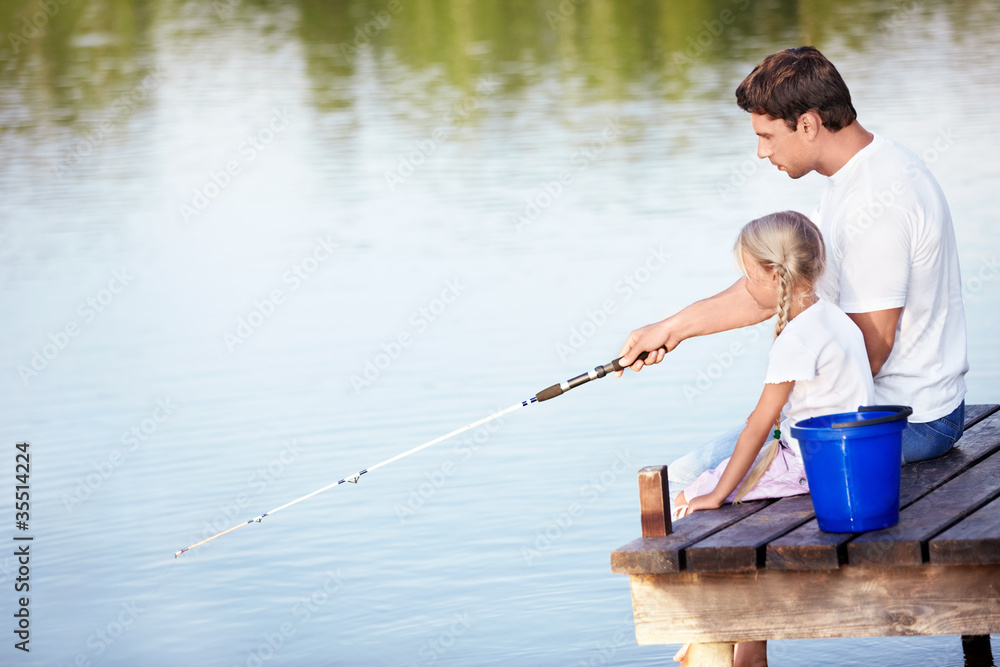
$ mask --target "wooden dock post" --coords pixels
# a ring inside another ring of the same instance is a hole
[[[961,638],[966,667],[991,667],[994,663],[989,635],[963,635]]]
[[[667,465],[643,467],[638,474],[638,484],[640,500],[641,526],[643,537],[665,537],[673,532],[670,514],[670,501]],[[732,667],[734,658],[734,643],[712,643],[690,644],[684,660],[680,666],[717,667]]]
[[[662,537],[670,534],[672,530],[670,514],[667,466],[649,466],[640,470],[638,474],[638,484],[640,499],[642,537]]]

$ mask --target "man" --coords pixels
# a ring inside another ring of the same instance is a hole
[[[827,247],[827,269],[820,283],[819,296],[841,307],[863,332],[879,404],[910,405],[914,411],[903,437],[904,463],[943,455],[962,435],[967,360],[965,323],[957,248],[950,213],[943,192],[925,165],[910,151],[861,127],[846,85],[833,65],[814,47],[799,47],[766,57],[736,89],[738,106],[751,114],[751,125],[758,138],[758,154],[795,180],[813,170],[830,178],[818,208],[811,217],[822,230]],[[638,371],[645,365],[657,364],[684,339],[756,324],[775,315],[759,308],[749,294],[742,278],[727,290],[691,305],[668,318],[631,332],[621,352],[622,364]],[[669,468],[671,490],[676,492],[732,454],[740,427],[673,462]],[[635,358],[644,351],[651,352],[645,362]]]

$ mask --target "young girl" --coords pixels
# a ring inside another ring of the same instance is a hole
[[[819,229],[801,213],[786,211],[755,219],[742,229],[733,250],[751,296],[764,309],[775,309],[777,316],[774,342],[770,351],[764,390],[736,444],[733,455],[689,484],[676,498],[674,515],[677,519],[697,510],[718,508],[725,502],[796,495],[809,492],[798,443],[790,435],[790,424],[809,417],[851,411],[874,401],[873,381],[862,333],[849,317],[837,307],[818,298],[813,289],[825,266],[825,247]],[[734,659],[736,665],[766,665],[766,641],[737,643]],[[682,647],[673,660],[684,663],[689,644]],[[765,443],[771,439],[766,451],[758,457]]]
[[[851,411],[874,402],[873,381],[862,333],[848,316],[836,306],[818,298],[813,289],[825,266],[825,247],[819,229],[801,213],[786,211],[755,219],[743,228],[733,249],[750,295],[763,308],[776,309],[777,321],[763,391],[738,440],[733,455],[715,469],[702,474],[676,497],[674,514],[677,519],[696,510],[719,508],[725,502],[796,495],[809,492],[798,443],[791,437],[790,424],[814,416]],[[758,456],[768,439],[770,445]]]

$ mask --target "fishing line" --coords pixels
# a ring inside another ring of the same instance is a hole
[[[175,563],[171,561],[149,595],[138,606],[133,602],[133,608],[137,611],[132,622],[138,622],[138,617],[146,613],[149,602],[157,594],[166,578],[169,576]],[[118,643],[117,638],[121,636],[120,634],[116,637],[111,637],[104,652],[99,655],[93,665],[96,667],[109,655]],[[88,642],[88,648],[91,643]],[[111,636],[109,631],[108,636]]]
[[[561,383],[555,384],[542,390],[532,397],[458,429],[378,463],[351,474],[314,491],[189,546],[174,553],[175,559],[185,552],[252,523],[259,523],[265,518],[337,486],[348,482],[357,484],[361,476],[460,434],[534,403],[546,401],[592,380],[603,377],[610,373],[623,370],[619,358],[611,362]],[[636,360],[645,360],[648,354],[644,352],[638,356]]]

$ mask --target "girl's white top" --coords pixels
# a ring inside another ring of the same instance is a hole
[[[856,411],[858,406],[874,404],[874,387],[862,332],[842,310],[821,298],[789,322],[774,342],[769,354],[769,362],[765,379],[766,384],[795,381],[795,386],[783,410],[782,437],[800,459],[801,453],[798,442],[792,437],[790,425],[800,420],[823,415]]]

